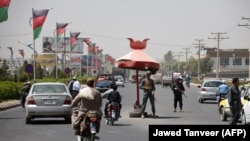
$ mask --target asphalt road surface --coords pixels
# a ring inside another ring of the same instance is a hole
[[[189,88],[187,88],[185,93],[188,97],[183,97],[184,112],[179,112],[179,109],[175,114],[173,111],[173,94],[169,87],[163,89],[160,84],[156,86],[156,114],[160,117],[155,119],[149,118],[142,119],[140,118],[133,118],[129,117],[129,112],[134,112],[133,106],[136,99],[136,84],[126,83],[124,88],[120,87],[118,89],[122,96],[122,105],[123,105],[121,113],[122,117],[116,122],[114,126],[106,125],[105,119],[102,120],[101,129],[99,134],[100,140],[111,141],[148,141],[148,125],[159,125],[227,125],[229,122],[220,120],[216,101],[206,101],[202,104],[198,102],[198,94],[199,88],[193,85]],[[71,141],[77,140],[71,125],[66,123],[63,118],[53,118],[45,119],[47,118],[35,119],[33,123],[28,125],[25,124],[25,110],[21,107],[18,107],[0,112],[0,123],[1,127],[0,132],[0,141]],[[145,111],[151,114],[151,106],[149,100]],[[141,105],[143,93],[142,90],[139,90],[140,102]]]

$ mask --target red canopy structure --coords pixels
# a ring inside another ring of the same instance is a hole
[[[122,68],[131,69],[136,70],[136,79],[137,95],[137,99],[135,103],[134,108],[137,108],[139,105],[139,88],[138,75],[138,71],[151,71],[152,74],[156,73],[156,71],[158,71],[160,66],[159,63],[152,58],[142,50],[146,48],[146,44],[149,39],[145,39],[142,41],[135,41],[131,38],[128,38],[130,42],[130,46],[132,49],[132,51],[125,55],[121,57],[116,60],[117,64],[117,67]]]

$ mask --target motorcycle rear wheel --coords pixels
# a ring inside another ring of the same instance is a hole
[[[92,133],[89,137],[83,137],[82,136],[81,141],[95,141],[96,135],[96,133]]]

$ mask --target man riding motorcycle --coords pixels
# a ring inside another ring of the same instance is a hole
[[[78,107],[78,114],[76,118],[77,119],[72,120],[72,125],[74,130],[76,130],[75,134],[78,136],[78,140],[81,140],[81,133],[83,123],[86,116],[89,111],[96,111],[98,115],[99,115],[98,120],[101,121],[102,112],[101,110],[102,104],[102,100],[101,93],[97,90],[94,87],[94,83],[95,83],[93,78],[89,78],[88,80],[87,78],[87,87],[84,88],[79,91],[79,92],[73,100],[71,106],[73,108]],[[99,132],[100,128],[100,121],[97,126],[97,133]]]
[[[216,94],[217,98],[217,99],[218,105],[220,101],[226,97],[229,91],[229,88],[227,84],[226,86],[225,80],[223,80],[221,86],[220,84],[217,92],[217,96]]]
[[[28,94],[31,87],[31,83],[32,82],[28,81],[26,82],[25,82],[23,87],[22,90],[23,92],[21,96],[21,104],[24,109],[25,105],[26,98]]]

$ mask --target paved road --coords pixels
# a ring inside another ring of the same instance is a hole
[[[117,141],[117,140],[124,141],[144,141],[148,140],[148,125],[155,124],[178,125],[202,125],[206,124],[210,125],[214,124],[219,125],[225,125],[229,123],[220,121],[217,106],[214,101],[207,101],[202,104],[198,102],[198,94],[197,96],[198,89],[195,85],[188,89],[186,91],[187,98],[183,97],[184,107],[184,112],[173,112],[173,96],[172,92],[169,87],[167,88],[163,88],[159,85],[156,86],[156,99],[157,99],[156,103],[157,113],[160,117],[156,119],[148,118],[143,119],[139,118],[129,118],[129,112],[133,111],[133,106],[135,101],[136,95],[136,88],[135,84],[127,83],[126,84],[125,88],[118,88],[123,97],[122,118],[113,126],[109,126],[105,124],[105,120],[102,120],[101,131],[98,135],[102,140]],[[76,140],[76,138],[73,134],[73,131],[70,124],[65,123],[63,119],[58,118],[54,119],[35,119],[34,123],[30,125],[25,125],[25,111],[20,106],[9,110],[1,111],[0,114],[0,123],[1,127],[0,132],[0,141],[52,141],[69,141]],[[146,110],[149,113],[151,113],[150,109],[151,109],[149,101]],[[140,89],[140,103],[142,96],[142,92]]]

